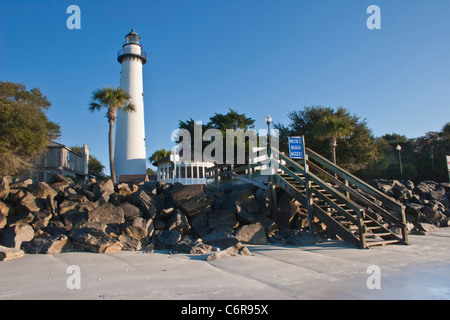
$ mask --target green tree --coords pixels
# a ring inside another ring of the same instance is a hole
[[[333,163],[336,164],[336,151],[337,143],[338,139],[343,139],[348,138],[351,134],[353,130],[353,122],[347,111],[340,107],[335,113],[326,116],[319,120],[312,132],[316,135],[318,139],[323,140],[329,140],[331,152],[331,158]]]
[[[162,149],[155,151],[148,159],[150,163],[153,163],[162,159],[171,154],[171,151],[167,151],[166,149]]]
[[[34,88],[28,91],[25,85],[11,82],[0,82],[0,175],[15,175],[26,169],[31,167],[34,159],[40,154],[46,151],[46,147],[49,141],[56,139],[60,136],[60,126],[47,118],[46,113],[52,104],[48,99],[38,88]]]
[[[109,125],[109,157],[112,182],[116,183],[116,177],[114,163],[114,125],[116,121],[118,111],[121,110],[127,112],[135,112],[135,107],[132,103],[128,103],[130,97],[127,92],[120,88],[109,88],[105,87],[105,88],[93,91],[89,109],[92,112],[99,111],[103,108],[107,109],[106,115]]]
[[[284,152],[288,153],[288,136],[305,136],[306,147],[324,156],[329,154],[332,161],[333,157],[333,148],[330,148],[330,141],[333,135],[325,131],[326,127],[334,128],[339,134],[333,140],[333,145],[338,144],[337,155],[333,158],[339,158],[339,165],[352,172],[356,172],[362,170],[372,162],[377,159],[378,153],[372,131],[368,127],[366,121],[342,107],[335,109],[319,105],[306,107],[302,110],[293,111],[288,114],[290,121],[288,125],[277,123],[273,126],[280,131],[280,149]]]

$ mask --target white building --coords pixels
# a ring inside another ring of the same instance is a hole
[[[178,182],[184,185],[205,184],[212,182],[211,178],[207,177],[206,169],[214,166],[216,164],[214,162],[202,161],[193,161],[189,163],[181,163],[174,160],[173,156],[169,155],[162,159],[153,163],[153,165],[157,167],[157,181],[172,183]],[[194,155],[192,155],[192,159],[195,159]]]
[[[146,155],[145,136],[144,113],[143,72],[143,66],[147,61],[147,55],[142,48],[139,35],[133,30],[125,36],[126,40],[118,54],[118,60],[122,66],[120,87],[128,92],[135,107],[135,112],[127,112],[119,111],[117,119],[115,143],[115,152],[114,157],[117,181],[120,181],[120,175],[146,175]]]

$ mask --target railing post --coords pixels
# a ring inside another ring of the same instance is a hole
[[[309,178],[309,173],[308,156],[305,150],[304,155],[304,172],[306,199],[306,205],[308,216],[308,224],[309,232],[314,233],[314,230],[312,225],[313,219],[313,202],[311,192],[311,182]],[[303,140],[303,144],[304,146],[304,142]]]

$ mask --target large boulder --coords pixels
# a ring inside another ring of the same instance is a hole
[[[88,213],[88,223],[101,223],[111,225],[119,225],[125,223],[124,211],[120,208],[116,207],[110,203],[106,203],[89,212]]]
[[[252,223],[254,224],[245,225],[238,228],[235,233],[235,237],[242,243],[245,243],[259,245],[263,245],[267,244],[267,239],[264,227],[261,223]]]
[[[227,231],[231,232],[240,225],[237,220],[234,212],[230,210],[226,209],[215,209],[208,214],[209,227],[212,229],[215,229]]]
[[[136,239],[141,240],[152,236],[153,232],[154,232],[153,221],[152,219],[145,219],[141,217],[138,217],[133,220],[132,221],[127,223],[123,228],[123,230],[124,234],[128,235]]]
[[[6,247],[0,245],[0,261],[7,261],[17,259],[25,256],[25,252],[19,249],[12,248]]]
[[[39,182],[41,181],[34,183],[28,187],[28,188],[36,198],[43,199],[47,199],[49,196],[52,200],[58,193],[55,189],[51,188],[46,182]]]
[[[126,201],[133,205],[137,207],[142,211],[143,215],[144,218],[151,219],[155,218],[157,212],[154,201],[151,197],[149,197],[144,191],[140,190],[131,194],[126,197]]]
[[[95,228],[90,228],[86,227],[86,228],[73,229],[69,234],[69,238],[70,238],[75,248],[92,252],[97,253],[114,253],[122,251],[123,245],[119,241],[108,235],[103,231]]]
[[[188,217],[193,217],[201,212],[205,212],[209,211],[214,201],[214,200],[206,197],[205,187],[202,185],[177,185],[173,188],[169,192],[175,205],[181,209]]]
[[[179,210],[177,210],[172,216],[169,220],[167,224],[168,226],[168,230],[174,230],[180,232],[181,234],[185,234],[187,232],[191,230],[191,227],[185,214],[184,214]]]
[[[34,238],[34,229],[29,225],[25,223],[18,223],[13,225],[6,229],[3,235],[3,245],[11,248],[20,249],[23,242],[30,241]]]
[[[36,237],[30,241],[22,243],[22,248],[26,253],[31,254],[56,254],[67,251],[72,251],[73,247],[70,241],[66,235],[53,236],[49,235],[47,236],[42,236]]]

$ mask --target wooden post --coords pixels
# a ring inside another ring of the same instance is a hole
[[[306,204],[308,215],[308,224],[309,232],[314,233],[314,230],[312,225],[313,221],[313,207],[311,191],[311,182],[308,176],[309,174],[308,156],[306,152],[306,148],[305,143],[304,136],[302,136],[303,144],[303,154],[304,152],[303,161],[304,173],[306,197]]]

